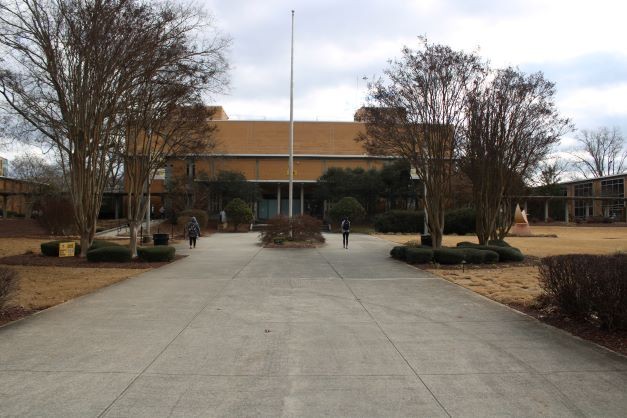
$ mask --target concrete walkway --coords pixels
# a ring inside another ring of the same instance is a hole
[[[257,234],[220,234],[200,239],[196,250],[180,249],[190,257],[0,329],[0,416],[118,417],[275,416],[581,416],[627,416],[627,360],[524,316],[445,281],[388,258],[389,243],[367,236],[352,235],[350,250],[342,250],[339,235],[327,235],[328,245],[322,248],[298,250],[262,249],[256,245]]]

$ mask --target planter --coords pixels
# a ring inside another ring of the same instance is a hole
[[[155,233],[157,234],[153,234],[153,245],[157,246],[160,245],[167,246],[169,241],[169,234],[165,233]]]

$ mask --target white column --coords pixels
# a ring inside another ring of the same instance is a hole
[[[281,213],[281,186],[280,182],[277,186],[277,215],[280,215]]]
[[[304,213],[304,185],[305,184],[301,183],[300,196],[300,212],[302,216]]]
[[[544,211],[544,221],[547,222],[548,222],[549,214],[549,199],[545,200]]]

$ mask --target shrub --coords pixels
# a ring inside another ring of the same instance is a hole
[[[330,210],[329,215],[332,221],[338,223],[345,217],[349,218],[351,222],[358,222],[364,219],[366,215],[366,212],[362,205],[353,197],[344,197],[334,204]]]
[[[66,235],[74,233],[76,229],[74,219],[74,209],[71,201],[66,197],[62,195],[44,195],[40,202],[42,215],[38,217],[38,222],[53,235]]]
[[[510,246],[508,243],[503,240],[489,240],[488,243],[488,245],[493,246],[506,247],[511,248],[511,244]]]
[[[175,256],[175,248],[170,246],[158,246],[154,247],[138,247],[137,252],[140,259],[144,261],[151,262],[172,261]]]
[[[476,232],[476,211],[471,208],[464,208],[462,209],[453,210],[445,213],[444,234],[451,234],[464,235]]]
[[[11,295],[17,287],[17,273],[13,270],[4,267],[0,267],[0,308],[3,308],[8,301]]]
[[[540,284],[549,302],[559,307],[562,312],[581,319],[598,319],[602,328],[610,330],[621,329],[627,329],[627,260],[627,254],[617,254],[613,255],[564,255],[542,258],[540,268]]]
[[[434,256],[434,251],[430,249],[426,248],[406,248],[405,253],[405,259],[408,263],[415,264],[422,264],[431,262]]]
[[[469,247],[484,250],[489,250],[495,252],[499,255],[499,262],[518,262],[524,260],[524,256],[520,250],[514,247],[505,247],[494,245],[482,245],[470,242],[459,242],[456,247],[465,248]]]
[[[72,241],[64,241],[54,240],[56,241],[45,242],[40,245],[41,253],[46,256],[59,257],[59,244],[62,242],[74,242]],[[80,254],[81,248],[80,243],[75,243],[75,256]]]
[[[393,258],[401,260],[405,260],[406,258],[406,253],[408,249],[408,247],[404,246],[394,246],[390,252],[390,254]]]
[[[182,211],[178,215],[178,217],[182,217],[185,219],[181,219],[180,219],[178,224],[186,225],[191,217],[195,217],[197,220],[201,228],[206,228],[208,221],[208,215],[206,211],[201,209],[187,209]],[[187,222],[182,223],[183,220]]]
[[[325,240],[321,233],[322,225],[322,221],[307,215],[301,215],[293,217],[291,221],[287,216],[281,215],[268,221],[266,229],[260,233],[260,238],[263,243],[267,244],[272,242],[277,243],[282,242],[290,237],[290,228],[292,231],[292,240],[303,241],[311,241],[324,242]]]
[[[253,213],[250,207],[242,199],[236,198],[228,203],[225,208],[226,213],[228,222],[233,224],[235,232],[237,229],[240,224],[246,224],[252,222],[253,218]]]
[[[120,246],[120,244],[114,242],[103,240],[94,240],[88,250],[89,251],[100,248],[118,246]]]
[[[398,210],[392,210],[376,216],[374,221],[375,231],[385,233],[389,232],[410,233],[416,233],[422,231],[424,223],[424,211]]]
[[[87,252],[87,260],[91,262],[127,262],[131,261],[131,253],[129,248],[121,246],[109,246],[105,247],[94,249]]]
[[[484,263],[487,264],[491,264],[496,263],[500,261],[500,257],[498,253],[494,251],[490,250],[480,250],[483,252],[484,258]]]
[[[463,248],[459,250],[463,252],[465,261],[470,264],[481,264],[485,262],[485,251],[474,248]],[[497,258],[498,260],[498,254],[495,253]]]
[[[465,255],[463,250],[459,249],[443,248],[433,249],[433,257],[434,261],[440,264],[450,265],[463,263],[461,262],[465,260]]]

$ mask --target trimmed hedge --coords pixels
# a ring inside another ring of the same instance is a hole
[[[493,246],[505,247],[512,248],[508,243],[503,240],[489,240],[488,243],[488,245]]]
[[[107,247],[120,246],[120,244],[114,242],[103,240],[94,240],[88,250],[89,251],[101,248]]]
[[[497,263],[501,260],[500,259],[499,253],[496,252],[491,250],[480,250],[482,251],[484,256],[484,261],[482,261],[486,264],[492,264]]]
[[[434,256],[434,251],[430,249],[426,248],[415,248],[411,247],[406,249],[405,254],[405,259],[408,263],[413,264],[419,264],[430,263]]]
[[[131,261],[131,253],[129,248],[121,246],[108,246],[100,248],[94,249],[87,252],[87,260],[91,262],[127,262]]]
[[[416,233],[422,231],[424,220],[424,211],[400,210],[393,210],[377,215],[374,220],[374,226],[376,231],[385,233],[389,232],[408,233]]]
[[[175,248],[171,246],[157,246],[155,247],[138,247],[137,250],[138,256],[141,260],[149,262],[155,262],[172,261],[175,257]]]
[[[466,263],[473,264],[483,264],[485,261],[485,251],[473,248],[464,248],[460,250],[463,252]],[[497,255],[496,254],[498,260],[498,253]]]
[[[394,246],[390,252],[390,254],[393,258],[401,260],[406,260],[406,252],[408,248],[409,247],[403,246]]]
[[[328,213],[333,222],[338,223],[345,217],[348,217],[352,223],[357,223],[366,218],[366,212],[365,210],[358,200],[352,197],[344,197],[334,204]]]
[[[618,254],[612,255],[563,255],[546,257],[541,260],[540,271],[540,285],[544,291],[544,296],[551,303],[559,307],[562,312],[582,320],[598,321],[603,329],[611,330],[620,329],[627,329],[627,266],[627,254]]]
[[[463,248],[467,247],[479,249],[484,250],[490,250],[494,252],[498,253],[500,262],[518,262],[524,260],[524,256],[520,250],[514,247],[505,247],[494,245],[489,245],[485,246],[470,242],[461,242],[457,244],[457,248]]]
[[[59,245],[62,241],[63,243],[68,242],[74,242],[72,241],[64,241],[54,240],[56,241],[45,242],[40,245],[41,253],[46,256],[59,257]],[[81,248],[80,244],[75,242],[75,256],[80,254]]]
[[[465,255],[464,251],[460,249],[443,248],[433,249],[433,257],[434,261],[440,264],[450,265],[459,264],[465,261]]]
[[[476,232],[476,213],[475,209],[469,208],[464,208],[462,209],[453,210],[445,213],[444,234],[448,235],[452,234],[463,235]]]
[[[184,225],[188,222],[191,217],[195,217],[199,224],[201,228],[206,228],[208,221],[208,215],[206,211],[201,209],[186,209],[177,214],[178,217],[183,217],[182,221],[185,221],[185,223],[177,223]]]

